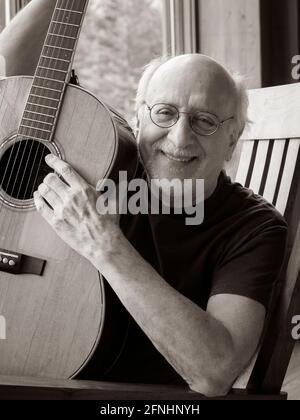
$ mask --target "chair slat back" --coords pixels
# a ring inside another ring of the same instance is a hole
[[[291,337],[292,323],[292,317],[299,306],[300,296],[300,227],[299,223],[300,205],[300,83],[289,85],[249,91],[249,117],[252,122],[246,128],[241,139],[240,154],[235,180],[270,201],[287,220],[291,231],[289,235],[290,243],[288,256],[282,276],[284,280],[274,312],[273,312],[248,384],[248,388],[257,392],[279,392],[282,386],[295,343]]]
[[[245,140],[243,143],[239,166],[235,180],[265,198],[275,206],[281,214],[285,215],[289,200],[292,186],[296,184],[299,177],[300,153],[300,139],[283,139],[261,140]]]

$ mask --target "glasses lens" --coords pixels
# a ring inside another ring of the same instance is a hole
[[[151,113],[151,117],[154,123],[162,127],[170,127],[176,123],[178,119],[178,112],[177,108],[170,105],[164,104],[157,104],[152,108]]]
[[[219,123],[218,119],[214,116],[213,115],[201,112],[197,112],[193,117],[192,120],[192,124],[193,128],[196,132],[200,134],[207,135],[212,134],[217,131],[219,124]]]

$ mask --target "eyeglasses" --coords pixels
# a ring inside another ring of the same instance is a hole
[[[233,116],[222,121],[220,121],[218,117],[213,114],[207,113],[208,112],[197,111],[193,113],[184,112],[180,112],[175,106],[163,103],[153,105],[152,107],[146,105],[150,113],[150,117],[153,123],[157,126],[161,128],[170,128],[176,124],[180,118],[180,114],[184,114],[189,115],[190,126],[195,133],[206,136],[210,136],[216,133],[222,124],[234,118]]]

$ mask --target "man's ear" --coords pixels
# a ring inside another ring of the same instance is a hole
[[[137,114],[136,116],[135,131],[135,135],[137,136],[140,130],[140,120]]]
[[[230,144],[229,144],[225,159],[226,162],[230,162],[233,156],[233,154],[237,145],[239,138],[240,137],[236,134],[238,133],[232,133],[230,136]]]

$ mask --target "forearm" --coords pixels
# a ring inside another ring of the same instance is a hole
[[[194,390],[207,395],[213,395],[226,393],[237,375],[232,368],[232,360],[234,352],[233,344],[230,334],[222,324],[174,289],[145,261],[141,257],[123,236],[120,236],[117,245],[111,248],[108,258],[104,261],[102,256],[94,258],[93,263],[103,274],[117,294],[124,305],[158,350],[189,385]]]
[[[55,0],[32,0],[11,22],[0,35],[0,54],[5,58],[6,76],[23,75],[33,75],[37,65],[38,60],[49,25],[50,21],[56,2]]]

